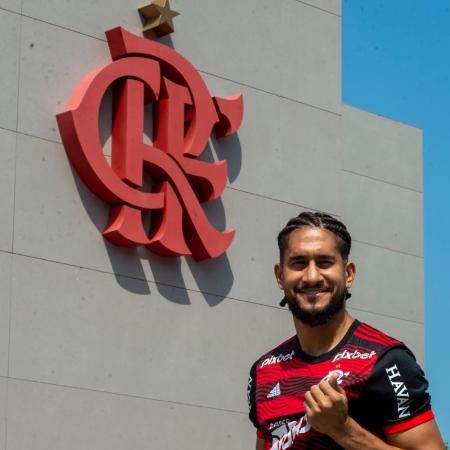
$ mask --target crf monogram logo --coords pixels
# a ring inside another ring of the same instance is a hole
[[[157,254],[165,256],[190,255],[199,260],[220,256],[230,246],[235,230],[220,231],[212,227],[200,203],[218,198],[224,190],[227,176],[227,165],[225,161],[210,163],[197,159],[206,147],[213,128],[218,138],[237,132],[242,120],[243,110],[242,94],[226,98],[211,97],[201,75],[185,58],[172,49],[157,42],[138,37],[121,28],[116,28],[106,33],[113,62],[97,69],[83,79],[72,94],[65,111],[57,116],[61,136],[68,155],[78,174],[93,192],[112,206],[109,223],[103,234],[108,240],[117,245],[130,247],[144,245]],[[113,90],[112,156],[110,165],[105,158],[99,133],[99,115],[102,98],[111,86]],[[144,143],[144,104],[153,103],[154,129],[152,144]],[[154,182],[150,193],[143,190],[144,169]],[[145,211],[151,211],[151,224],[148,232],[144,226],[142,216]]]

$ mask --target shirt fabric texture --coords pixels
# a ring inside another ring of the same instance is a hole
[[[325,449],[330,450],[342,448],[329,437],[314,430],[308,423],[304,406],[304,394],[314,385],[336,373],[341,387],[345,390],[348,400],[350,416],[366,429],[381,437],[410,429],[433,418],[427,381],[413,354],[403,343],[364,323],[355,320],[340,343],[329,352],[314,357],[303,352],[295,335],[258,359],[251,368],[248,386],[249,417],[257,429],[257,436],[265,440],[264,450],[307,449]]]

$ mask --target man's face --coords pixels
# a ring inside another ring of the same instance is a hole
[[[283,290],[290,309],[295,317],[305,324],[312,326],[322,325],[328,322],[345,304],[346,289],[351,287],[356,269],[353,263],[344,261],[337,247],[336,237],[331,231],[317,227],[304,226],[292,232],[289,236],[283,259],[280,264],[275,264],[275,273],[278,285]]]

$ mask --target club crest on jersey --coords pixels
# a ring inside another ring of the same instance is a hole
[[[270,365],[282,362],[285,362],[293,359],[295,352],[293,349],[291,352],[285,355],[281,353],[280,354],[276,356],[272,355],[268,358],[265,359],[261,364],[260,368]]]
[[[345,372],[344,372],[341,370],[332,370],[325,376],[321,379],[321,383],[323,381],[328,381],[334,373],[337,377],[337,382],[338,384],[342,384],[344,377],[347,377],[350,373],[349,371]]]

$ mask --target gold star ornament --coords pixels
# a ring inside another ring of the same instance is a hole
[[[170,9],[170,5],[168,0],[154,0],[150,5],[144,6],[138,9],[139,12],[145,21],[143,28],[143,34],[147,37],[163,36],[174,32],[173,18],[180,14],[179,13]]]

